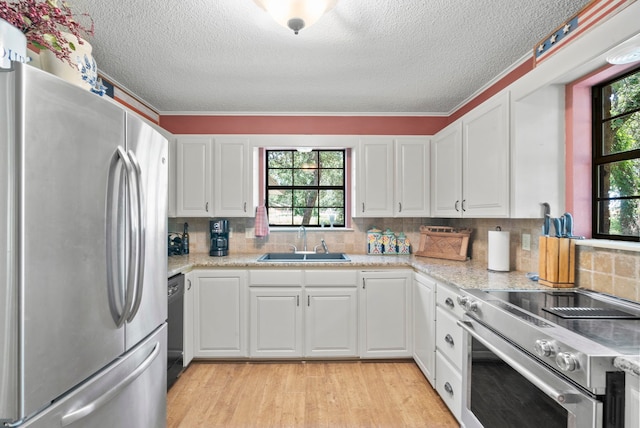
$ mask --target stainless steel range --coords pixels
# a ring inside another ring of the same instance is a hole
[[[621,355],[638,355],[640,351],[640,305],[598,293],[575,289],[561,290],[554,289],[525,291],[505,290],[464,290],[459,302],[466,311],[465,319],[460,324],[465,331],[467,357],[463,375],[469,384],[463,399],[463,421],[466,427],[505,426],[505,417],[518,426],[573,427],[624,427],[624,374],[614,367],[614,358]],[[518,398],[519,391],[531,390],[531,394]]]

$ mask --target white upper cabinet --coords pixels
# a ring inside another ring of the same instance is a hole
[[[360,140],[357,152],[354,217],[416,217],[429,215],[429,182],[430,178],[429,169],[429,137],[364,137]]]
[[[509,217],[510,141],[509,136],[509,96],[506,92],[491,99],[470,112],[459,121],[441,131],[433,139],[432,167],[433,179],[433,215],[437,217]]]
[[[224,217],[253,217],[255,209],[252,202],[252,160],[248,137],[215,137],[214,148],[214,201],[213,208],[215,216]]]
[[[212,196],[212,154],[213,138],[205,136],[180,136],[177,138],[176,155],[177,162],[176,169],[177,178],[176,193],[176,216],[181,217],[213,217]]]
[[[176,217],[253,217],[255,208],[252,197],[253,161],[249,138],[240,136],[178,136],[176,144]]]
[[[168,139],[168,184],[167,215],[170,219],[176,217],[176,192],[177,172],[176,174],[177,161],[176,157],[177,155],[176,147],[177,143],[174,137]]]
[[[554,214],[561,215],[565,209],[565,124],[565,85],[549,85],[531,93],[519,94],[527,89],[512,91],[511,132],[511,218],[541,218],[543,214],[541,204],[545,202],[549,203]]]
[[[431,151],[431,169],[432,181],[431,185],[432,213],[433,217],[460,217],[462,213],[460,206],[462,199],[462,121],[457,121],[442,130],[432,138]]]
[[[504,92],[478,107],[463,118],[463,200],[461,206],[464,216],[475,217],[509,217],[509,209],[510,150],[509,141],[509,92]]]
[[[355,194],[355,205],[353,213],[354,217],[393,217],[393,205],[394,201],[393,194],[394,173],[393,152],[393,137],[365,137],[359,143],[357,157],[357,174]]]
[[[395,144],[395,193],[394,216],[399,217],[425,217],[430,215],[430,174],[429,170],[430,162],[430,139],[425,137],[405,137],[396,139]]]

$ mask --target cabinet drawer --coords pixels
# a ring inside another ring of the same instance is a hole
[[[439,351],[448,358],[455,366],[459,370],[461,369],[463,353],[462,344],[462,329],[456,323],[457,319],[443,309],[439,307],[436,310],[436,346]]]
[[[462,394],[462,381],[460,372],[455,369],[438,350],[436,353],[436,390],[459,422],[461,418]]]
[[[445,309],[459,319],[463,317],[465,310],[457,303],[457,298],[459,295],[457,291],[447,286],[441,284],[437,284],[437,288],[436,299],[437,305]]]
[[[249,286],[302,286],[302,271],[298,270],[273,270],[269,269],[261,270],[249,270]]]
[[[304,272],[304,283],[308,286],[320,286],[324,285],[333,286],[351,286],[355,287],[357,284],[357,271],[353,270],[310,270]]]

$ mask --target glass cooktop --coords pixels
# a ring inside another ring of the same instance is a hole
[[[492,297],[512,305],[546,320],[551,324],[555,324],[574,332],[622,354],[633,355],[640,355],[640,305],[636,305],[609,298],[601,298],[597,293],[586,293],[581,291],[539,290],[522,291],[504,290],[497,291],[486,291]]]

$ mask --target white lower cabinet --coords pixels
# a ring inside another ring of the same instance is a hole
[[[453,366],[440,352],[436,352],[436,384],[435,389],[458,421],[461,421],[462,397],[462,382],[461,373],[458,367]]]
[[[435,301],[436,282],[432,279],[422,274],[415,273],[413,282],[413,356],[415,361],[429,382],[435,387],[435,355],[436,349],[435,344],[436,324]]]
[[[185,275],[184,309],[183,336],[183,367],[187,367],[193,359],[194,355],[194,307],[195,301],[194,276],[193,272],[190,272]]]
[[[358,310],[357,287],[357,271],[353,270],[308,270],[304,272],[305,296],[305,357],[358,357]]]
[[[309,357],[313,358],[358,357],[357,336],[358,307],[356,282],[357,270],[310,270],[306,271],[294,270],[273,270],[267,271],[251,270],[250,275],[250,356],[254,358],[294,358]]]
[[[435,341],[436,347],[436,390],[447,405],[454,416],[460,421],[462,408],[462,369],[463,353],[462,342],[463,332],[456,322],[462,318],[464,311],[457,302],[458,295],[455,289],[437,282],[436,291],[436,337]]]
[[[194,324],[194,356],[203,358],[226,357],[232,358],[248,356],[247,337],[247,275],[245,270],[204,270],[192,272],[191,277],[195,287]]]
[[[412,271],[399,270],[395,271],[369,271],[361,272],[360,285],[360,357],[371,358],[410,357],[413,355],[411,347],[412,315],[411,301]]]
[[[640,377],[629,373],[625,374],[625,428],[633,428],[640,427]]]
[[[358,356],[357,341],[357,289],[344,287],[329,287],[325,288],[306,288],[305,311],[305,357],[354,357]]]
[[[250,357],[273,358],[286,358],[301,357],[303,348],[302,311],[301,301],[302,297],[302,289],[298,287],[284,288],[252,287],[250,291],[250,312],[251,316],[250,337]]]

